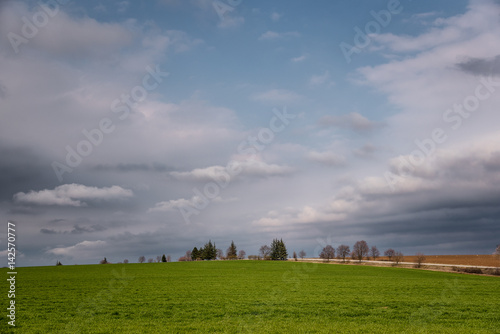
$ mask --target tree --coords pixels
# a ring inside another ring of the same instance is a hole
[[[200,252],[197,248],[196,245],[191,252],[191,259],[194,261],[198,260],[200,257]]]
[[[343,262],[345,262],[345,258],[349,255],[350,251],[350,247],[347,245],[342,244],[337,247],[337,256],[343,259]]]
[[[391,248],[389,249],[388,249],[384,252],[384,256],[388,257],[389,261],[391,261],[395,254],[395,250]]]
[[[264,260],[268,259],[270,257],[271,249],[268,245],[262,245],[259,250],[260,254]]]
[[[295,251],[293,253],[293,257],[295,261],[299,260],[297,259],[297,255]]]
[[[161,262],[167,262],[167,259],[164,253],[161,258]]]
[[[324,259],[328,261],[333,258],[335,257],[335,249],[330,245],[326,245],[328,246],[325,246],[320,254],[320,258]]]
[[[104,259],[99,262],[101,264],[108,264],[108,262],[105,256]]]
[[[62,266],[62,264],[59,260],[56,262],[56,266]]]
[[[274,239],[271,245],[271,249],[270,256],[272,260],[287,260],[288,255],[285,244],[282,240]]]
[[[146,260],[145,256],[140,256],[138,260],[139,263],[144,263]]]
[[[245,259],[246,253],[244,250],[240,250],[238,253],[238,259],[241,260]]]
[[[128,259],[124,259],[123,262],[124,264],[128,264],[129,262],[129,260]]]
[[[167,262],[171,262],[171,256],[169,255],[167,255],[167,259],[166,257]]]
[[[372,260],[376,260],[380,255],[380,253],[377,247],[376,246],[372,246],[370,250],[370,255],[371,253]]]
[[[154,259],[153,258],[149,258],[148,261],[148,263],[153,263],[154,261]]]
[[[217,249],[217,258],[221,260],[224,260],[224,251],[223,253],[222,249]]]
[[[496,257],[500,259],[500,243],[499,246],[498,244],[494,253],[494,255],[498,256]]]
[[[186,260],[184,261],[192,261],[192,253],[189,249],[187,252],[186,250],[185,256]]]
[[[217,257],[217,249],[215,243],[212,244],[210,239],[209,242],[205,244],[204,248],[202,248],[200,252],[200,256],[202,260],[215,260]]]
[[[423,262],[424,262],[426,258],[425,255],[419,252],[419,253],[416,254],[416,263],[415,267],[418,268],[420,268],[421,267]]]
[[[361,260],[369,254],[369,248],[367,243],[363,240],[359,241],[357,241],[353,247],[354,258],[359,260],[361,263]]]
[[[237,258],[237,249],[234,243],[234,241],[232,241],[230,246],[228,248],[226,252],[226,255],[227,259],[232,260],[238,259]]]
[[[156,262],[159,262],[157,263],[161,262],[162,258],[162,257],[158,255],[156,258]]]
[[[394,256],[393,257],[394,262],[396,265],[403,261],[404,261],[404,256],[402,252],[395,252]]]
[[[300,255],[298,256],[302,259],[306,256],[306,252],[303,250],[301,250],[298,255]]]

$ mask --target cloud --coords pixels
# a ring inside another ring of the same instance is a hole
[[[273,12],[270,17],[271,17],[272,20],[276,22],[280,20],[283,15],[284,14],[280,14],[276,12]]]
[[[467,73],[483,76],[493,76],[500,75],[500,55],[490,58],[486,59],[474,58],[470,58],[464,61],[457,64],[456,66],[461,70]]]
[[[499,11],[497,5],[492,1],[471,1],[469,5],[469,9],[465,14],[447,18],[442,18],[436,19],[433,23],[433,28],[423,34],[416,36],[404,36],[392,34],[386,34],[372,35],[371,37],[382,46],[396,52],[421,52],[439,46],[450,46],[454,43],[476,37],[485,31],[490,26],[497,23]]]
[[[300,56],[292,58],[291,59],[290,61],[294,63],[296,63],[304,61],[307,57],[306,55],[301,55],[303,56]]]
[[[254,160],[244,160],[242,161],[235,161],[235,165],[231,169],[240,169],[239,173],[232,177],[227,171],[227,168],[219,165],[196,169],[186,172],[170,172],[170,175],[178,179],[185,180],[190,180],[205,181],[227,179],[231,180],[237,177],[239,178],[247,176],[254,177],[262,177],[283,176],[288,175],[293,172],[293,168],[286,166],[282,166],[275,164],[269,164],[262,161]]]
[[[176,211],[182,208],[190,207],[194,207],[196,208],[203,204],[206,200],[206,199],[196,195],[189,199],[182,198],[173,200],[159,202],[155,204],[153,208],[148,209],[148,213],[155,212],[163,212]],[[237,201],[236,198],[223,199],[222,197],[218,196],[210,200],[215,203],[224,203]]]
[[[282,33],[271,31],[267,31],[261,35],[261,36],[257,39],[261,41],[272,40],[283,39],[296,38],[301,36],[298,32],[282,32]]]
[[[294,103],[303,99],[301,95],[291,91],[284,89],[273,89],[253,95],[254,100],[270,103],[277,104],[281,104]]]
[[[345,164],[345,158],[341,155],[339,155],[333,152],[329,151],[322,152],[312,151],[307,154],[307,158],[312,161],[320,163],[325,165],[332,166],[341,166]]]
[[[355,150],[354,149],[354,154],[360,157],[366,158],[367,157],[371,157],[373,154],[377,149],[377,147],[373,145],[368,143],[361,147]]]
[[[19,51],[21,51],[25,48],[36,48],[50,55],[63,56],[69,56],[79,59],[93,57],[107,57],[115,51],[120,49],[130,44],[133,39],[133,34],[120,24],[114,23],[101,23],[91,18],[87,17],[77,18],[71,17],[61,9],[55,16],[50,18],[49,24],[45,25],[29,43],[18,45]],[[29,10],[25,4],[20,3],[7,6],[0,11],[0,30],[12,32],[20,34],[23,24],[22,20],[17,20],[18,17],[33,17],[39,7],[36,6]],[[6,50],[12,50],[11,43],[4,45]]]
[[[93,241],[89,241],[85,240],[76,244],[72,246],[54,248],[47,251],[46,253],[58,256],[71,257],[84,257],[82,258],[88,257],[92,254],[96,254],[101,253],[107,244],[106,242],[101,240]]]
[[[366,236],[370,235],[373,240],[379,238],[386,239],[398,235],[406,240],[399,242],[391,241],[393,247],[408,247],[427,244],[436,249],[444,247],[443,243],[474,239],[476,245],[493,240],[500,231],[500,227],[497,223],[500,216],[498,205],[500,201],[500,148],[497,134],[495,142],[495,137],[488,137],[472,145],[464,144],[436,151],[432,159],[428,159],[418,166],[401,168],[398,157],[391,161],[391,170],[398,181],[393,191],[384,176],[369,176],[353,181],[339,189],[336,194],[322,203],[308,204],[298,208],[286,208],[271,211],[252,222],[264,230],[271,230],[287,227],[292,229],[293,225],[302,224],[313,226],[326,232],[332,230],[348,239],[350,235]]]
[[[88,205],[85,201],[94,200],[105,201],[129,198],[133,196],[133,192],[130,190],[124,189],[118,186],[104,187],[105,188],[89,187],[78,184],[66,184],[57,187],[52,190],[31,191],[27,193],[21,192],[18,193],[13,196],[15,202],[21,204],[47,205],[66,206],[72,206],[79,207]]]
[[[68,231],[64,231],[52,229],[43,228],[39,231],[44,234],[81,234],[86,233],[101,232],[106,230],[107,228],[103,226],[99,225],[83,226],[76,224],[72,229]]]
[[[330,74],[328,70],[323,73],[324,74],[318,75],[314,75],[310,77],[308,84],[310,87],[314,87],[321,86],[326,84],[330,86],[334,85],[334,82],[330,80]]]
[[[354,112],[348,114],[337,116],[328,115],[323,117],[319,120],[320,125],[324,126],[328,126],[344,128],[354,131],[359,132],[363,132],[370,131],[380,126],[378,122],[371,121],[365,117],[358,113]]]

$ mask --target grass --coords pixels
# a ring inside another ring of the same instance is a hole
[[[16,331],[22,333],[179,333],[185,332],[206,333],[335,333],[500,333],[500,278],[407,269],[267,261],[204,262],[98,265],[18,268],[16,291]],[[10,333],[5,310],[0,316],[0,333]],[[6,293],[8,289],[5,279],[0,288]],[[4,298],[4,311],[7,306],[7,298]]]

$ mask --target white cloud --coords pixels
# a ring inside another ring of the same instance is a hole
[[[276,22],[280,20],[283,15],[284,14],[280,14],[276,12],[273,12],[271,15],[271,19]]]
[[[218,180],[224,180],[228,179],[232,182],[235,177],[240,178],[246,176],[261,177],[282,176],[287,175],[293,172],[293,168],[287,166],[283,166],[275,164],[270,164],[257,160],[243,160],[241,161],[235,161],[233,167],[232,165],[231,170],[239,170],[239,173],[233,175],[229,174],[227,168],[219,165],[196,169],[186,172],[170,172],[170,175],[178,179],[203,181]]]
[[[301,35],[297,32],[283,32],[281,33],[273,31],[266,31],[266,32],[262,34],[258,39],[262,41],[267,40],[272,40],[281,39],[294,38],[298,37]]]
[[[72,246],[54,248],[47,251],[47,253],[58,256],[73,257],[80,257],[84,258],[89,256],[91,254],[98,254],[101,256],[100,254],[107,244],[105,241],[98,240],[96,241],[83,241]]]
[[[314,75],[310,77],[308,84],[311,87],[315,87],[325,85],[331,86],[334,85],[334,82],[330,80],[330,74],[328,70],[322,74],[318,75]]]
[[[80,207],[81,206],[86,206],[85,200],[101,200],[105,201],[112,200],[129,198],[133,196],[133,192],[130,190],[124,189],[118,186],[104,187],[105,188],[89,187],[78,184],[67,184],[56,187],[52,190],[31,191],[27,193],[22,192],[16,193],[13,197],[15,202],[22,204],[47,205],[70,206]]]
[[[301,55],[303,56],[300,56],[292,58],[291,59],[290,61],[294,63],[296,63],[304,61],[307,57],[306,55]]]
[[[284,89],[272,89],[267,91],[260,93],[254,95],[253,98],[258,101],[264,102],[281,104],[285,103],[293,103],[298,101],[304,98],[300,94]]]

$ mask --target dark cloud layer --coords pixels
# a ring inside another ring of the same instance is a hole
[[[490,58],[470,58],[463,62],[457,64],[457,67],[464,72],[476,75],[485,76],[496,76],[500,75],[500,55]]]

